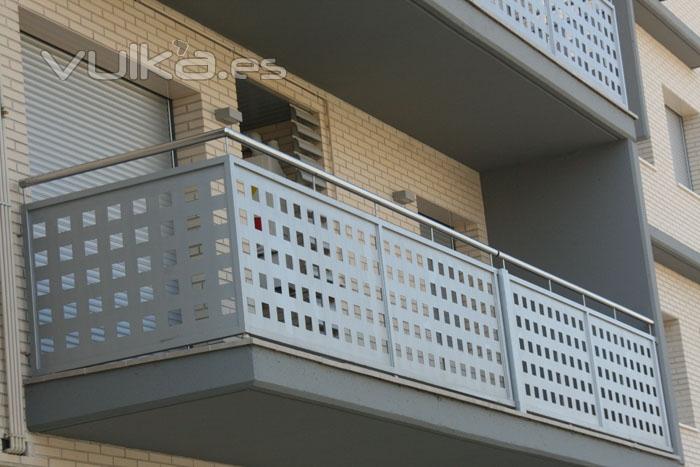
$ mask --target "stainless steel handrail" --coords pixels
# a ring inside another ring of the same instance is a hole
[[[97,160],[23,179],[19,183],[20,187],[24,188],[123,163],[224,138],[228,138],[288,164],[381,206],[451,236],[488,254],[559,285],[609,307],[615,312],[620,312],[651,326],[654,321],[632,310],[529,264],[443,225],[336,176],[229,128],[222,128],[168,143],[161,144]]]

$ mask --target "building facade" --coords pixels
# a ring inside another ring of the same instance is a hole
[[[699,26],[693,2],[665,1],[657,23],[646,17],[648,5],[642,5],[644,17],[637,27],[646,112],[648,116],[648,135],[639,142],[640,159],[648,217],[654,249],[655,267],[660,301],[669,347],[669,358],[686,460],[689,465],[698,464],[697,433],[694,407],[697,402],[697,384],[694,380],[692,364],[694,357],[693,319],[698,290],[697,261],[698,242],[696,221],[698,213],[697,149],[693,139],[697,102],[695,86],[697,65],[692,54],[697,50]],[[688,51],[684,51],[668,42],[682,37],[689,42]],[[670,34],[660,32],[662,28],[673,28],[677,32]]]
[[[382,2],[116,0],[0,0],[1,207],[2,361],[0,420],[3,443],[1,465],[77,466],[82,465],[458,465],[469,460],[477,465],[699,465],[694,354],[694,304],[700,300],[700,235],[694,215],[700,178],[695,67],[700,66],[700,22],[691,0],[526,0],[394,0]]]

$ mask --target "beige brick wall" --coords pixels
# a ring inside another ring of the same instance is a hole
[[[478,173],[297,77],[289,76],[284,80],[262,82],[270,89],[301,106],[320,114],[326,167],[338,175],[389,198],[394,190],[408,189],[474,222],[479,239],[486,240],[484,210]],[[234,58],[248,57],[257,58],[253,53],[202,27],[195,22],[151,0],[0,0],[0,67],[6,105],[10,112],[5,124],[14,210],[15,232],[20,233],[19,210],[22,197],[16,182],[28,175],[25,101],[20,50],[20,8],[33,12],[96,43],[113,50],[125,50],[130,43],[144,42],[162,51],[170,49],[174,39],[187,40],[191,50],[206,50],[214,53],[219,63],[228,65]],[[30,434],[29,455],[19,457],[0,454],[0,465],[74,466],[83,465],[117,465],[147,467],[164,466],[208,466],[213,464],[91,443]],[[213,110],[221,106],[236,105],[234,81],[180,82],[179,86],[188,88],[192,93],[174,100],[175,130],[178,138],[220,127],[213,117]],[[15,236],[20,313],[26,314],[26,301],[21,236]],[[223,143],[212,143],[179,153],[182,163],[223,152]],[[0,430],[7,426],[5,385],[0,384]],[[23,351],[28,353],[29,327],[27,319],[21,321]],[[172,69],[175,63],[171,60],[163,63],[163,68]],[[28,372],[26,357],[22,368]]]
[[[650,140],[641,142],[639,146],[640,155],[645,157],[641,167],[648,220],[650,224],[661,229],[695,249],[700,250],[700,196],[677,183],[675,178],[669,140],[669,135],[664,106],[668,104],[687,118],[686,125],[694,122],[696,116],[700,111],[700,75],[691,70],[670,52],[662,46],[644,30],[637,26],[637,33],[640,52],[640,60],[647,111],[650,128]],[[700,142],[691,138],[688,147],[691,157],[700,159]]]
[[[675,178],[664,105],[668,105],[683,116],[690,161],[696,161],[692,166],[696,191],[700,182],[700,75],[688,67],[641,28],[637,27],[641,69],[650,130],[650,139],[639,143],[639,150],[648,222],[697,250],[700,250],[700,196],[678,184]],[[681,424],[681,435],[687,466],[700,466],[700,419],[700,315],[697,308],[700,303],[700,284],[679,275],[667,268],[656,264],[656,275],[668,346],[672,380]],[[695,31],[700,33],[700,8],[697,0],[668,0],[663,3]]]
[[[681,431],[687,466],[700,466],[700,435],[698,431],[700,419],[700,340],[697,336],[700,332],[700,316],[697,312],[697,308],[700,303],[700,284],[686,278],[661,265],[656,264],[656,273],[661,309],[664,314],[666,335],[668,343],[668,355],[679,416],[682,427]]]

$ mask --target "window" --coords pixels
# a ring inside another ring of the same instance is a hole
[[[470,237],[478,239],[479,230],[476,223],[465,218],[431,202],[421,197],[416,198],[418,213],[438,223]],[[420,235],[437,243],[446,247],[476,258],[481,258],[481,253],[469,245],[456,239],[449,235],[440,231],[436,230],[425,224],[420,224]]]
[[[236,79],[238,107],[242,115],[241,131],[254,139],[276,148],[302,161],[319,168],[323,168],[323,155],[320,118],[316,113],[304,109],[254,83],[249,79]],[[279,161],[258,151],[245,148],[243,152],[244,158],[271,171],[310,187],[315,185],[317,191],[325,190],[325,181],[313,178],[309,173],[301,171],[290,165]]]
[[[689,157],[688,152],[683,117],[668,107],[666,107],[667,122],[669,131],[669,138],[675,176],[678,182],[689,189],[693,189]]]
[[[432,239],[435,242],[439,244],[447,247],[451,249],[455,249],[455,242],[452,236],[440,231],[432,229],[430,226],[421,223],[420,228],[420,233],[423,237]],[[449,228],[454,229],[454,225],[447,224],[424,213],[419,213],[424,216],[444,226]]]

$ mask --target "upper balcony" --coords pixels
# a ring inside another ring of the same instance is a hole
[[[629,5],[622,0],[614,6],[609,0],[409,0],[334,2],[303,0],[292,2],[258,1],[252,9],[247,2],[216,0],[200,4],[179,0],[163,0],[167,4],[265,58],[272,58],[296,75],[469,166],[484,171],[538,158],[556,156],[634,136],[636,113],[640,113],[638,75]]]
[[[382,465],[406,464],[395,452],[404,452],[419,464],[454,464],[467,457],[498,465],[613,465],[623,455],[636,465],[670,465],[675,462],[652,320],[538,269],[227,128],[186,141],[187,145],[225,136],[299,168],[333,188],[357,195],[369,209],[358,209],[231,156],[224,157],[29,204],[25,213],[26,248],[34,333],[31,376],[26,385],[28,420],[30,430],[246,465],[350,465],[372,461]],[[389,212],[437,230],[481,251],[483,262],[442,246],[385,220]],[[115,163],[163,151],[160,147],[109,160]],[[25,185],[89,169],[81,167],[27,181]],[[347,446],[368,446],[349,454]]]

